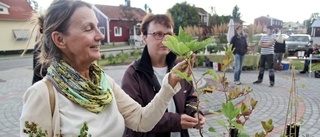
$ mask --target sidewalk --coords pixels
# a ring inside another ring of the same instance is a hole
[[[272,118],[275,128],[271,136],[274,137],[279,137],[284,125],[283,125],[285,118],[285,113],[287,109],[288,95],[291,83],[289,71],[276,72],[276,82],[275,87],[269,87],[269,81],[267,78],[268,72],[266,71],[263,83],[257,85],[253,85],[252,82],[256,80],[258,71],[243,71],[241,76],[242,86],[249,86],[253,89],[253,93],[250,93],[247,98],[243,97],[237,101],[239,102],[248,98],[251,97],[259,101],[256,108],[245,126],[246,131],[252,136],[257,132],[264,131],[259,121],[266,121]],[[24,92],[31,85],[32,73],[32,66],[22,68],[0,71],[0,75],[1,79],[6,81],[0,81],[0,137],[15,137],[19,136],[19,119],[22,107],[21,99]],[[298,85],[306,84],[305,88],[299,88],[299,96],[302,101],[299,106],[299,113],[303,118],[304,121],[300,129],[300,134],[306,136],[307,134],[315,136],[320,134],[320,116],[319,112],[320,108],[320,90],[315,86],[319,86],[320,80],[313,77],[309,78],[308,75],[297,74],[298,79],[297,84]],[[223,115],[206,115],[207,120],[204,129],[204,136],[208,137],[223,136],[222,133],[226,131],[223,127],[214,122],[215,118],[221,120],[225,119]],[[218,110],[221,105],[222,99],[224,98],[222,93],[215,92],[214,93],[201,96],[200,97],[204,107],[203,110]],[[107,74],[111,76],[119,84],[120,84],[124,71],[127,66],[108,66],[104,68]],[[194,68],[197,77],[199,76],[209,68]],[[191,128],[190,133],[191,137],[196,137],[200,136],[197,130]],[[233,80],[233,72],[227,72],[228,82]],[[211,133],[207,130],[211,126],[217,129],[217,133]],[[211,102],[204,102],[205,99],[211,100]]]

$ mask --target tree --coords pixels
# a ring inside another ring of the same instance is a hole
[[[139,22],[137,18],[135,17],[134,12],[135,14],[134,10],[137,10],[131,7],[121,5],[119,6],[122,12],[120,13],[122,16],[123,17],[118,19],[123,20],[119,25],[122,27],[126,28],[130,28],[134,25]]]
[[[233,9],[232,13],[232,17],[240,19],[241,17],[241,13],[239,11],[239,7],[236,5]]]
[[[306,24],[305,25],[307,28],[307,34],[311,34],[311,30],[312,30],[311,26],[315,20],[319,18],[319,13],[312,13],[310,18],[308,19],[310,20],[305,21]]]
[[[39,5],[37,1],[38,0],[27,0],[27,1],[30,5],[32,7],[33,11],[38,12],[39,12]]]
[[[193,5],[192,7],[191,5],[186,3],[187,2],[184,2],[180,3],[176,3],[173,7],[168,10],[171,14],[174,21],[175,26],[174,31],[174,33],[178,34],[179,29],[180,25],[181,27],[192,26],[198,26],[200,23],[200,16],[199,16],[197,8]]]
[[[145,12],[152,13],[152,9],[146,4],[145,3],[144,8]]]
[[[149,6],[146,4],[144,6],[145,11],[147,12]]]

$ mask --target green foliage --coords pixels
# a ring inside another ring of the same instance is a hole
[[[272,131],[274,128],[272,119],[269,119],[267,122],[263,121],[261,121],[261,125],[263,126],[264,131],[259,132],[261,133],[257,133],[256,132],[255,137],[266,137],[271,131],[272,133]]]
[[[224,15],[220,16],[216,14],[213,14],[209,19],[210,21],[209,22],[211,26],[219,25],[229,23],[230,16],[229,15],[227,16]]]
[[[210,69],[211,70],[207,70],[202,74],[203,76],[207,75],[211,75],[214,80],[219,81],[220,77],[219,76],[214,70]]]
[[[239,11],[239,7],[236,5],[233,9],[232,13],[232,17],[240,19],[241,17],[241,13]]]
[[[174,36],[166,35],[167,41],[163,41],[162,43],[172,51],[178,55],[179,56],[183,56],[187,58],[187,59],[190,58],[190,55],[199,50],[203,48],[207,45],[211,43],[212,43],[212,38],[209,38],[203,41],[199,42],[196,41],[198,40],[192,40],[192,35],[186,35],[181,26],[179,29],[179,36]]]
[[[117,60],[116,56],[115,56],[112,54],[111,54],[107,57],[107,61],[108,60],[110,64],[116,64]]]
[[[223,34],[219,34],[217,38],[218,39],[220,43],[227,43],[228,42],[227,39],[227,35]]]
[[[42,127],[38,127],[38,125],[37,124],[33,122],[29,123],[29,121],[25,121],[25,129],[23,129],[23,133],[28,134],[29,137],[46,137],[48,136],[48,132],[46,130],[44,131],[43,132]],[[84,123],[80,130],[80,135],[77,137],[91,137],[92,135],[88,133],[89,126],[88,128],[87,122],[84,122]],[[61,137],[59,136],[62,136],[58,134],[54,136]]]
[[[223,103],[222,106],[222,111],[226,118],[228,118],[229,122],[230,121],[236,117],[240,112],[240,109],[235,107],[232,102],[232,101],[227,102],[229,103]]]
[[[116,55],[116,58],[121,60],[121,63],[125,63],[126,59],[129,57],[129,53],[126,53],[122,51],[121,53],[120,51],[120,53]]]
[[[195,66],[198,66],[202,64],[202,63],[206,61],[206,57],[204,56],[200,56],[196,58],[195,61]]]
[[[132,55],[134,59],[135,59],[139,58],[142,54],[141,50],[136,49],[134,50],[130,53],[131,55],[131,57]]]
[[[187,77],[189,76],[185,73],[182,73],[181,71],[174,69],[171,71],[177,74],[183,79],[188,80],[186,81],[191,82],[192,81],[191,77]]]
[[[173,7],[168,10],[171,14],[174,21],[175,26],[174,31],[177,35],[179,31],[179,26],[183,27],[190,26],[198,26],[201,20],[200,19],[197,8],[194,5],[192,6],[185,1],[185,2],[180,3],[176,3]]]
[[[77,137],[91,137],[92,135],[88,133],[89,126],[88,128],[87,122],[85,122],[80,130],[80,135]]]
[[[31,137],[46,137],[48,134],[46,130],[44,132],[41,127],[37,127],[37,124],[33,122],[29,123],[29,121],[25,121],[25,129],[23,129],[23,133],[30,135],[28,136]]]
[[[181,26],[179,29],[179,36],[174,36],[166,35],[167,41],[165,41],[161,42],[173,52],[179,56],[188,60],[188,63],[190,67],[191,65],[190,63],[191,55],[194,53],[198,50],[202,49],[203,48],[207,45],[211,43],[212,43],[212,38],[209,38],[203,41],[199,42],[195,41],[197,40],[192,40],[192,36],[190,35],[185,34],[185,33]],[[182,74],[184,73],[179,72],[179,70],[173,71],[176,73],[181,77],[184,78],[187,78],[183,75]],[[188,80],[190,79],[185,79]],[[180,73],[177,73],[178,72]]]

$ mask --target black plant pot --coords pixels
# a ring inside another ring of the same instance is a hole
[[[300,126],[299,125],[295,125],[294,123],[290,125],[287,125],[286,132],[286,136],[291,137],[299,137],[299,130]]]
[[[230,137],[238,137],[238,133],[239,133],[238,129],[234,128],[230,128],[232,129],[229,129]]]

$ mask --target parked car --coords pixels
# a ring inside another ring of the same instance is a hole
[[[289,38],[289,35],[285,34],[281,34],[285,40]],[[277,37],[280,35],[278,34],[273,34]]]
[[[289,36],[286,40],[286,47],[289,54],[289,55],[293,55],[295,52],[300,51],[305,51],[312,46],[312,40],[310,35],[306,34],[293,34]]]

